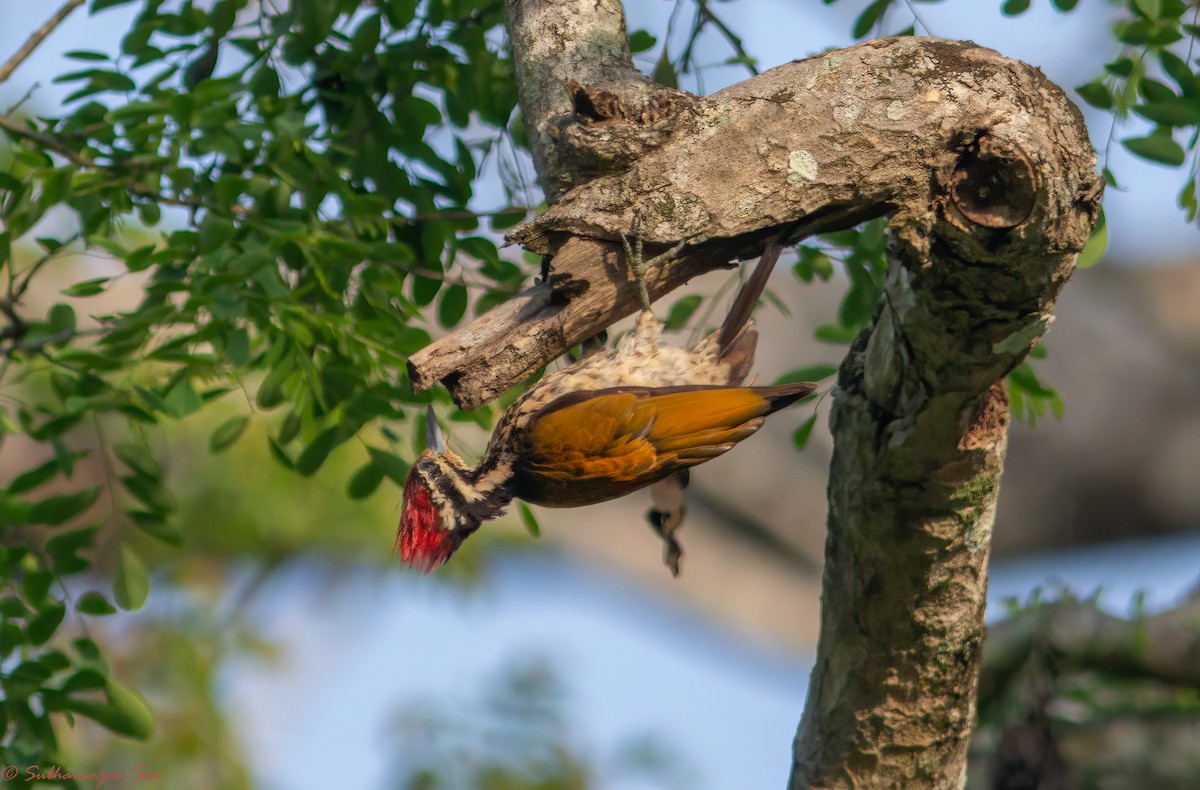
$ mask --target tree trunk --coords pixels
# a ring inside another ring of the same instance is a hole
[[[1003,378],[1031,350],[1052,320],[1051,309],[1096,218],[1102,185],[1081,116],[1059,89],[1030,67],[971,44],[916,38],[884,39],[786,64],[705,98],[651,84],[631,66],[620,5],[614,0],[507,0],[509,29],[526,127],[551,208],[510,237],[531,250],[554,255],[550,279],[413,356],[410,367],[416,389],[442,381],[464,408],[484,402],[638,306],[630,276],[615,254],[621,235],[636,235],[653,249],[678,248],[678,257],[651,274],[651,295],[658,296],[696,274],[757,253],[773,237],[787,242],[888,214],[890,267],[884,297],[841,367],[830,413],[836,447],[828,487],[830,508],[819,649],[806,709],[795,742],[791,787],[957,787],[963,782],[980,658],[987,557],[1009,422]]]

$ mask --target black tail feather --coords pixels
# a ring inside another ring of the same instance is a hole
[[[748,324],[769,279],[771,273],[781,254],[783,248],[779,241],[774,239],[766,244],[757,267],[746,282],[736,298],[720,330],[718,337],[718,346],[722,357],[741,336]]]
[[[790,405],[796,401],[807,396],[817,389],[816,382],[797,382],[799,383],[753,387],[754,391],[764,397],[769,403],[769,410],[765,412],[764,417]]]

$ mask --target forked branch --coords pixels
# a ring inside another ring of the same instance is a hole
[[[635,229],[648,248],[682,245],[684,255],[650,276],[655,296],[701,271],[758,251],[767,236],[794,238],[882,214],[889,215],[889,267],[883,299],[841,366],[831,414],[835,445],[829,488],[830,509],[820,642],[807,705],[795,742],[791,787],[958,787],[963,779],[980,661],[987,559],[1007,437],[1008,409],[1003,379],[1035,345],[1052,320],[1051,309],[1097,216],[1102,186],[1081,114],[1038,70],[970,44],[911,37],[876,41],[786,64],[705,98],[653,90],[630,66],[616,4],[583,0],[508,0],[511,37],[526,124],[553,203],[547,212],[509,237],[532,251],[553,255],[550,284],[531,291],[411,358],[414,386],[443,381],[463,406],[491,397],[638,304],[614,250]]]

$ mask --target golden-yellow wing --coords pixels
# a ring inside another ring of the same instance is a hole
[[[590,504],[625,495],[683,469],[720,455],[759,429],[765,416],[812,392],[813,384],[803,383],[770,387],[729,387],[621,388],[574,393],[560,397],[535,414],[521,438],[520,462],[514,470],[515,494],[526,501],[547,506],[572,506]]]

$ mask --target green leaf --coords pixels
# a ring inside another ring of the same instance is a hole
[[[373,464],[377,466],[385,476],[400,486],[404,486],[410,467],[408,463],[398,456],[387,451],[372,447],[367,448]]]
[[[1112,30],[1118,41],[1131,46],[1149,46],[1160,47],[1169,45],[1181,39],[1183,35],[1178,25],[1163,23],[1157,23],[1147,19],[1139,18],[1129,21],[1123,21],[1113,24]]]
[[[177,419],[181,419],[199,410],[203,406],[203,402],[186,378],[181,378],[163,398],[168,414]]]
[[[685,326],[702,302],[702,297],[698,295],[689,295],[681,298],[672,305],[664,324],[665,328],[672,331],[677,331]]]
[[[647,51],[654,47],[657,42],[657,38],[645,30],[635,30],[629,37],[629,46],[632,53],[635,54]]]
[[[133,509],[126,511],[126,515],[134,526],[154,538],[172,546],[180,546],[182,542],[182,536],[176,526],[169,521],[167,517],[160,512],[155,512]]]
[[[218,453],[226,449],[236,442],[245,430],[249,422],[249,418],[243,414],[226,420],[214,430],[209,439],[209,448],[212,453]]]
[[[85,297],[95,295],[104,291],[111,278],[107,277],[103,277],[80,282],[59,291],[63,295],[73,297]]]
[[[23,618],[27,616],[28,610],[24,603],[16,596],[7,596],[0,600],[0,616],[7,619],[18,618]]]
[[[441,278],[427,277],[417,273],[412,278],[412,297],[414,302],[419,306],[424,307],[432,302],[443,285],[443,281]]]
[[[498,249],[490,239],[478,236],[460,238],[457,243],[459,250],[485,263],[500,264],[500,259]]]
[[[29,514],[29,523],[56,526],[65,522],[81,514],[94,504],[100,493],[100,487],[94,487],[74,493],[52,496],[33,504]]]
[[[109,702],[124,724],[120,729],[109,727],[123,734],[143,740],[148,739],[153,730],[153,719],[148,705],[136,692],[120,684],[110,677],[108,680],[106,690]]]
[[[138,212],[139,218],[143,225],[149,228],[157,225],[161,219],[161,209],[157,203],[145,202],[138,205]],[[137,261],[143,260],[141,256],[148,257],[153,250],[153,246],[141,248],[130,255],[126,260],[128,268],[132,271],[142,270]],[[138,253],[142,254],[135,258]]]
[[[97,662],[101,660],[100,650],[94,641],[87,637],[80,637],[72,640],[72,646],[82,659],[86,661],[93,661]]]
[[[107,54],[102,52],[87,50],[71,50],[63,53],[62,57],[75,60],[86,61],[108,61],[111,57]]]
[[[383,471],[371,461],[360,467],[353,475],[347,483],[347,495],[352,499],[363,499],[370,495],[378,488],[384,476]]]
[[[1162,9],[1161,0],[1134,0],[1135,7],[1145,16],[1151,20],[1156,20],[1160,17]]]
[[[65,606],[58,602],[54,602],[42,608],[26,627],[26,634],[30,644],[37,645],[45,643],[55,632],[65,616]]]
[[[31,490],[55,478],[61,471],[60,461],[56,458],[52,458],[30,470],[22,473],[12,480],[8,487],[8,494],[16,494]]]
[[[1164,70],[1179,87],[1184,96],[1191,98],[1197,96],[1198,86],[1196,76],[1186,62],[1169,50],[1164,49],[1159,52],[1159,58]]]
[[[1075,90],[1086,103],[1099,109],[1107,110],[1113,108],[1113,97],[1107,85],[1101,80],[1095,80],[1077,87]]]
[[[1001,13],[1006,16],[1016,16],[1028,11],[1031,5],[1031,0],[1005,0],[1001,7]]]
[[[509,211],[499,212],[493,215],[490,219],[490,225],[493,231],[500,231],[505,230],[525,220],[528,215],[528,211],[523,208],[514,208]]]
[[[271,455],[276,461],[285,468],[291,470],[295,470],[295,463],[284,448],[275,441],[273,437],[268,437],[268,448]]]
[[[114,7],[132,2],[134,0],[93,0],[91,7],[91,12],[92,14],[108,8]]]
[[[678,76],[675,68],[668,55],[666,47],[664,47],[652,73],[651,78],[655,83],[670,88],[678,88]]]
[[[1194,175],[1186,181],[1178,196],[1178,206],[1185,211],[1188,222],[1194,221],[1200,208],[1200,200],[1198,200],[1196,189],[1196,179]]]
[[[147,740],[153,732],[153,718],[149,707],[139,695],[108,677],[105,686],[107,704],[67,696],[63,702],[64,708],[78,714],[88,717],[115,733],[140,740]]]
[[[877,24],[890,5],[893,0],[874,0],[860,15],[856,20],[852,29],[852,37],[861,38],[867,35],[873,26]]]
[[[1101,259],[1107,246],[1107,232],[1105,215],[1102,210],[1093,228],[1088,241],[1078,257],[1076,265],[1080,268],[1087,268],[1093,265]]]
[[[163,471],[161,466],[148,449],[139,445],[128,443],[123,443],[113,447],[114,452],[121,461],[138,474],[154,480],[161,480],[163,476]]]
[[[114,599],[121,608],[127,610],[135,610],[141,607],[145,601],[149,588],[149,574],[139,557],[127,546],[122,546],[114,573],[113,588]]]
[[[48,311],[47,320],[49,331],[54,334],[74,333],[76,329],[76,317],[74,309],[65,303],[57,303]]]
[[[1069,12],[1075,9],[1078,4],[1079,0],[1051,0],[1052,7],[1061,12]]]
[[[466,311],[468,299],[467,289],[461,285],[454,285],[443,291],[438,312],[438,319],[442,326],[448,329],[457,326],[462,319]]]
[[[324,462],[332,450],[346,440],[348,437],[339,425],[326,429],[317,435],[313,440],[301,453],[295,463],[296,471],[305,476],[310,476],[316,472]]]
[[[1054,390],[1045,386],[1040,382],[1033,369],[1027,362],[1023,362],[1010,373],[1010,384],[1014,385],[1026,394],[1041,398],[1048,398],[1056,394]]]
[[[80,550],[94,546],[95,536],[99,529],[98,524],[57,534],[52,537],[46,542],[44,550],[51,559],[55,570],[61,575],[81,572],[90,568],[91,563],[77,555]]]
[[[793,443],[797,450],[802,450],[807,445],[816,422],[817,415],[815,412],[793,432]]]
[[[373,53],[380,40],[381,30],[381,18],[379,14],[372,14],[362,21],[355,31],[351,39],[351,53],[356,57],[361,58]]]
[[[160,480],[135,474],[121,476],[120,480],[124,488],[142,503],[154,511],[161,513],[166,513],[174,510],[174,503]]]
[[[1191,126],[1200,124],[1200,108],[1188,100],[1173,97],[1168,101],[1162,101],[1137,105],[1132,108],[1135,113],[1155,123],[1170,126]]]
[[[235,225],[229,220],[209,214],[199,227],[197,241],[197,252],[203,255],[219,249],[225,245],[232,237],[235,231]]]
[[[523,524],[530,535],[536,538],[540,536],[540,527],[537,520],[530,507],[523,502],[518,501],[518,510]]]
[[[25,643],[25,637],[22,629],[13,623],[0,620],[0,656],[6,657],[15,649]]]
[[[21,585],[21,592],[30,603],[39,605],[46,597],[54,579],[53,574],[47,570],[34,570],[26,573]]]
[[[1186,160],[1186,155],[1184,151],[1168,134],[1154,134],[1149,136],[1137,138],[1126,138],[1120,142],[1132,153],[1144,159],[1154,162],[1177,167],[1183,164]]]
[[[811,381],[818,382],[837,373],[839,367],[829,364],[814,364],[788,372],[781,376],[773,383],[777,385]]]
[[[814,332],[814,336],[820,341],[837,344],[848,344],[854,339],[858,332],[857,328],[851,327],[846,327],[836,324],[825,324],[818,327]]]
[[[302,426],[302,422],[300,416],[295,412],[289,412],[281,424],[275,440],[281,445],[285,445],[291,442],[299,433]]]
[[[227,334],[225,352],[227,360],[236,367],[243,368],[249,364],[250,358],[250,346],[249,335],[246,329],[238,326]]]
[[[81,596],[76,600],[75,607],[80,613],[96,616],[102,616],[116,613],[117,609],[102,595],[96,592],[88,592]]]

